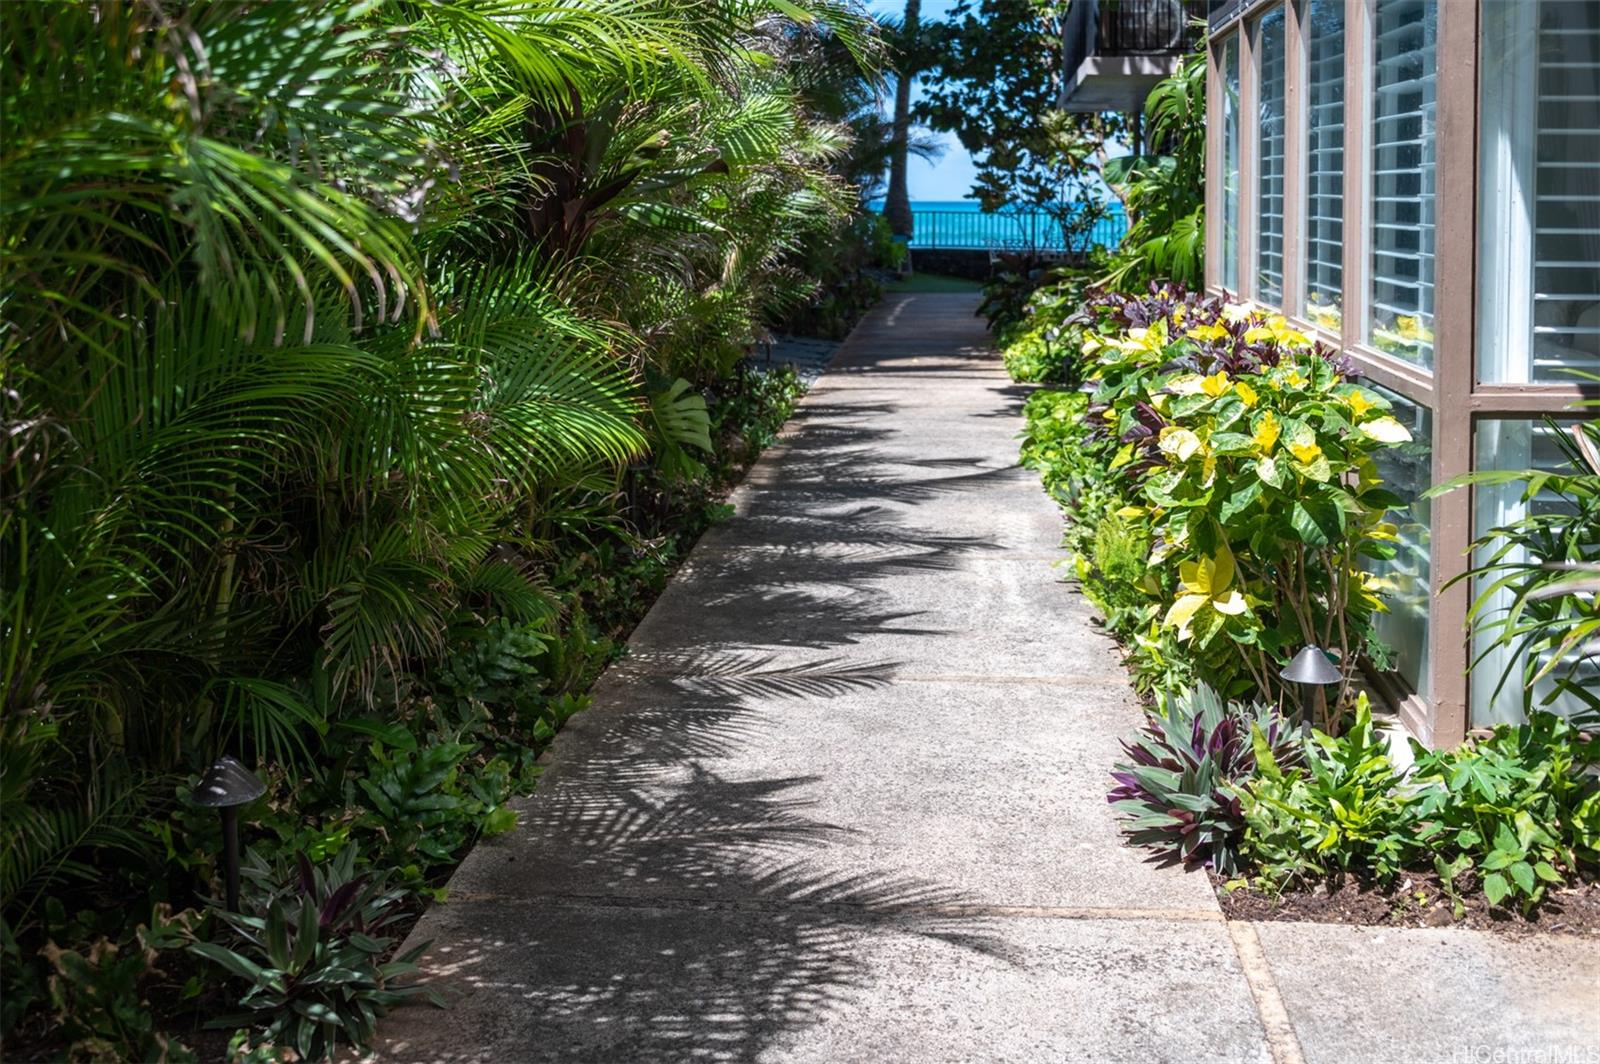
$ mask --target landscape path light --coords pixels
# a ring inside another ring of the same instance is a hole
[[[1314,701],[1317,717],[1326,727],[1326,687],[1341,682],[1342,674],[1322,648],[1312,645],[1302,649],[1289,664],[1280,671],[1280,678],[1296,686],[1302,734],[1309,738],[1312,714],[1310,704]]]
[[[238,808],[262,796],[266,789],[265,784],[233,757],[223,756],[212,765],[191,794],[191,801],[202,807],[219,809],[221,815],[225,852],[226,902],[229,911],[238,913],[240,864],[238,822]]]

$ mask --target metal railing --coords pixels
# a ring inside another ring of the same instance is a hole
[[[1112,56],[1149,54],[1172,55],[1185,53],[1192,43],[1191,21],[1205,16],[1205,4],[1187,0],[1100,0],[1098,26],[1099,45],[1096,54]]]
[[[999,212],[920,210],[913,207],[914,230],[910,245],[911,249],[1018,251],[1082,253],[1093,247],[1112,247],[1119,243],[1127,227],[1126,219],[1119,213],[1099,218],[1089,229],[1068,235],[1057,218],[1043,211],[1014,210]]]
[[[1076,0],[1069,9],[1063,33],[1063,67],[1070,74],[1087,58],[1093,56],[1182,55],[1194,44],[1195,30],[1192,20],[1205,18],[1209,0]]]

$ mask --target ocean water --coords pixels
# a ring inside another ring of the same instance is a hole
[[[1065,235],[1056,221],[1049,213],[1030,207],[1007,208],[999,212],[985,213],[976,200],[912,200],[914,231],[910,245],[913,249],[924,248],[1060,251],[1085,249],[1086,244],[1112,248],[1120,241],[1128,226],[1120,205],[1113,200],[1106,217],[1098,221],[1088,234],[1078,236],[1070,250]],[[869,210],[881,211],[884,202],[880,199],[868,202]]]

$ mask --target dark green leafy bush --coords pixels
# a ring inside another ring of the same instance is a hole
[[[440,671],[440,683],[444,692],[464,708],[472,703],[515,710],[535,704],[541,700],[546,680],[538,665],[550,642],[547,625],[518,623],[508,618],[495,618],[462,643],[446,661]]]
[[[216,888],[217,817],[187,806],[185,785],[220,753],[236,755],[269,782],[269,797],[240,812],[245,839],[265,850],[397,867],[408,890],[427,888],[474,834],[510,827],[509,796],[533,785],[540,753],[718,507],[728,478],[777,430],[799,389],[791,375],[750,373],[747,356],[789,312],[812,308],[828,331],[843,330],[878,293],[866,265],[882,241],[836,166],[843,146],[833,87],[870,96],[875,41],[856,13],[831,0],[800,0],[772,12],[715,0],[687,20],[674,4],[571,5],[561,19],[512,3],[481,19],[464,4],[43,1],[8,7],[8,62],[0,86],[7,244],[0,408],[11,456],[0,484],[0,1030],[8,1058],[45,1044],[49,977],[81,1038],[124,1039],[110,1027],[134,1016],[128,925],[155,902],[182,905]],[[105,925],[40,917],[52,899]],[[103,976],[119,999],[80,989]],[[58,944],[60,971],[40,952]]]
[[[1065,271],[1030,250],[998,253],[998,265],[985,285],[978,313],[987,320],[991,329],[1004,336],[1024,320],[1035,292],[1052,285],[1063,278]]]
[[[390,750],[374,743],[368,774],[356,781],[371,812],[371,822],[386,833],[392,857],[402,861],[415,850],[433,862],[444,863],[466,842],[481,819],[481,811],[459,790],[458,779],[460,763],[473,749],[469,743],[440,743],[406,750]]]
[[[1409,776],[1397,771],[1363,701],[1350,728],[1338,738],[1316,732],[1302,767],[1287,767],[1258,752],[1257,776],[1239,786],[1247,827],[1241,853],[1259,885],[1271,890],[1347,874],[1389,883],[1404,869],[1432,865],[1461,910],[1460,885],[1475,880],[1492,905],[1514,902],[1526,913],[1542,899],[1549,887],[1576,875],[1593,874],[1600,861],[1600,743],[1557,716],[1537,712],[1526,725],[1500,727],[1489,737],[1449,751],[1430,751],[1412,743],[1417,764]]]
[[[1448,881],[1473,871],[1492,904],[1515,900],[1526,910],[1539,902],[1550,885],[1563,883],[1571,876],[1600,867],[1600,778],[1593,773],[1600,764],[1600,737],[1585,738],[1570,722],[1551,714],[1536,712],[1527,724],[1498,726],[1491,736],[1454,750],[1430,751],[1413,742],[1416,766],[1412,783],[1418,790],[1417,811],[1424,823],[1419,839],[1438,854],[1435,867]]]

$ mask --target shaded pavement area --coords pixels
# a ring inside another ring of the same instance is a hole
[[[704,537],[596,689],[594,706],[566,726],[537,794],[519,803],[520,826],[475,848],[408,943],[433,942],[424,966],[452,1008],[404,1007],[380,1025],[381,1061],[908,1061],[1453,1061],[1497,1050],[1600,1052],[1600,956],[1580,938],[1224,922],[1205,876],[1150,866],[1122,843],[1104,797],[1119,738],[1134,729],[1139,713],[1116,650],[1059,567],[1059,513],[1015,458],[1026,389],[1010,384],[974,312],[975,294],[894,295],[861,324],[735,496],[736,514]]]

